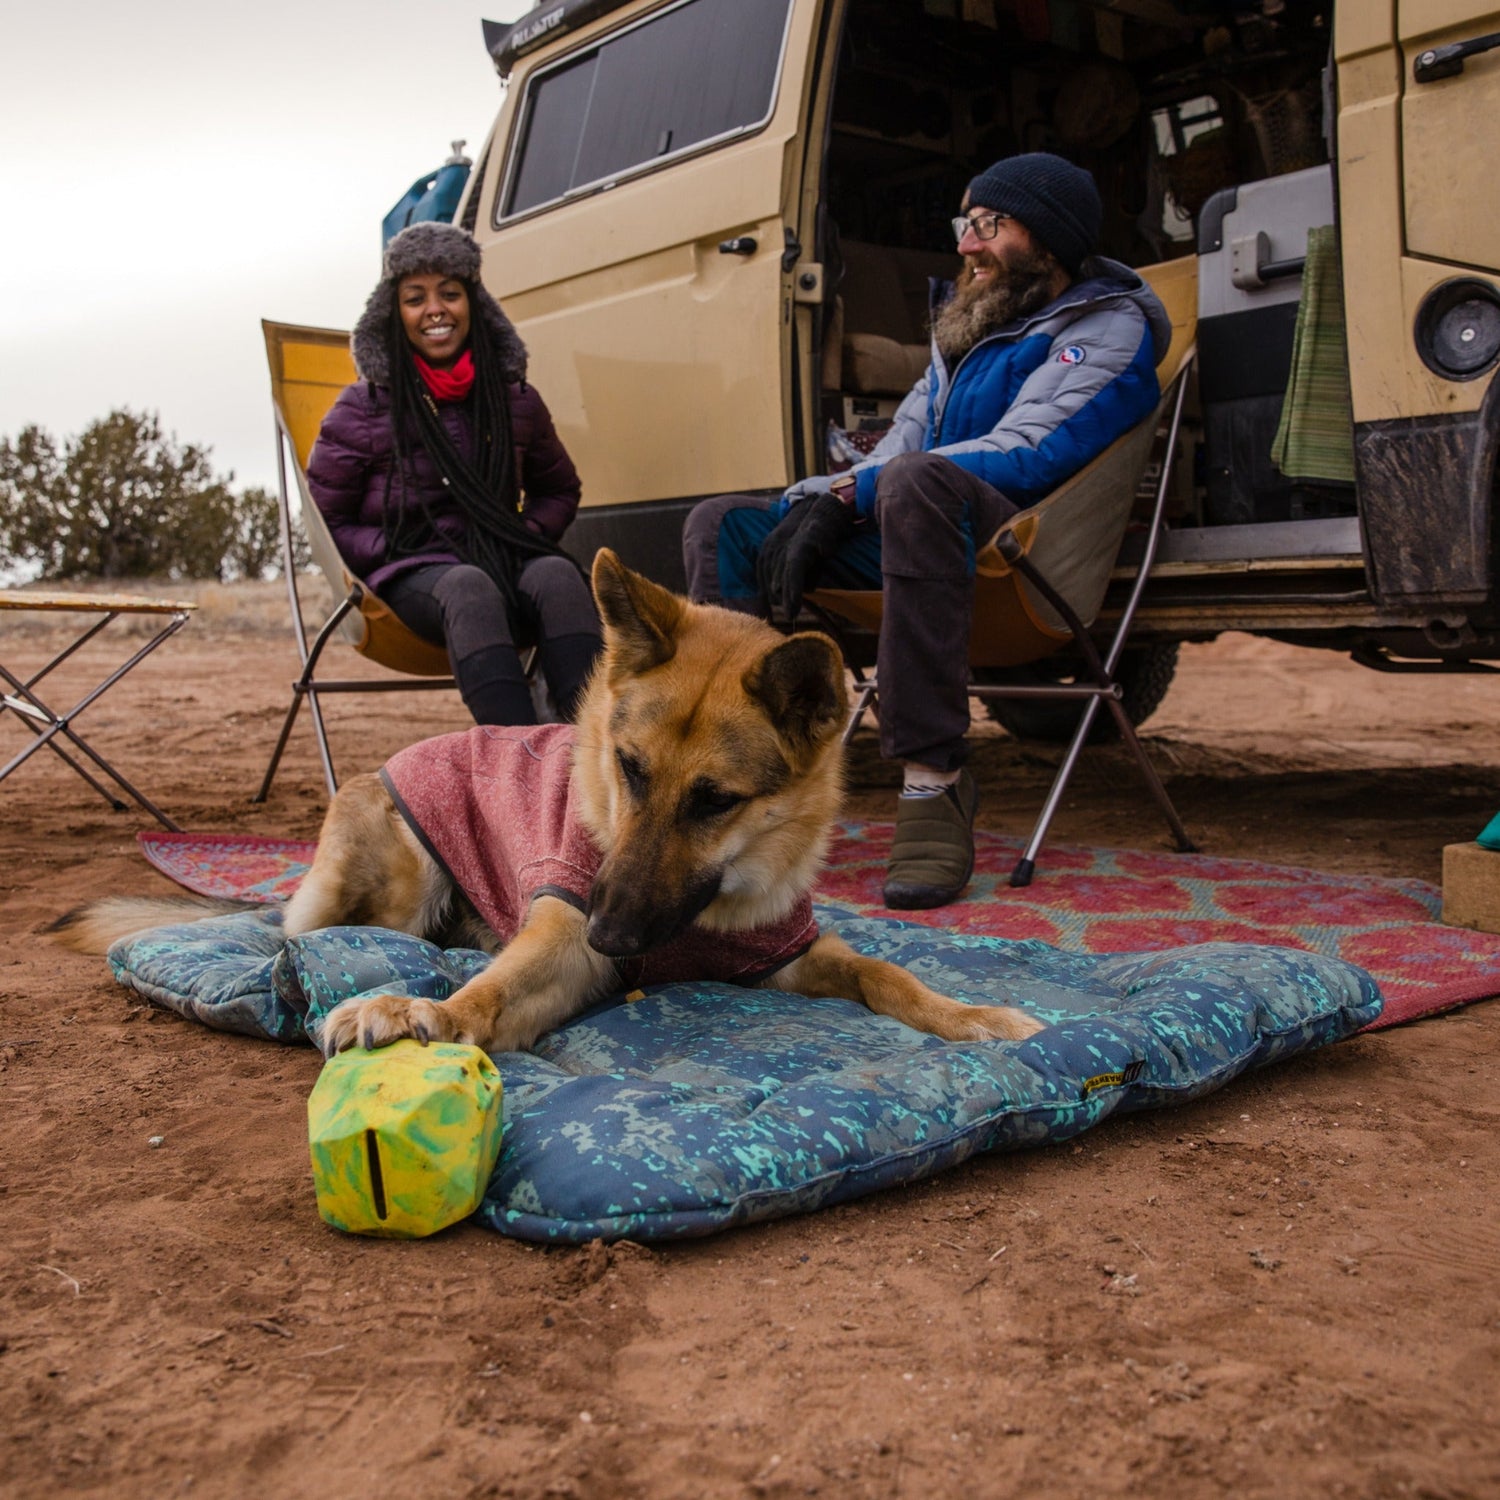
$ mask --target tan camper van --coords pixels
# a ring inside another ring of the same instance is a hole
[[[1184,258],[1196,266],[1199,363],[1173,490],[1171,526],[1138,627],[1132,716],[1144,716],[1165,689],[1178,642],[1236,628],[1340,649],[1383,669],[1453,669],[1500,657],[1500,542],[1494,518],[1500,413],[1500,212],[1490,171],[1500,159],[1500,12],[1480,0],[646,0],[549,0],[510,27],[486,23],[486,41],[505,84],[502,108],[457,215],[484,245],[484,277],[518,324],[587,494],[573,538],[583,552],[605,542],[661,581],[681,585],[680,521],[694,499],[727,491],[777,491],[878,429],[926,363],[928,282],[958,269],[948,223],[973,172],[1013,151],[1053,149],[1093,170],[1107,205],[1102,251],[1136,266]],[[1287,445],[1288,417],[1321,402],[1323,440]]]

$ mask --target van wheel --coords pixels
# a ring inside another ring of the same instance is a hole
[[[1141,725],[1160,706],[1172,682],[1178,658],[1178,643],[1153,643],[1126,649],[1116,672],[1123,692],[1122,706],[1133,727]],[[987,714],[1017,739],[1064,744],[1072,738],[1083,705],[1077,701],[1009,699],[982,699]],[[1013,668],[974,670],[976,682],[1052,685],[1076,681],[1076,671],[1064,662],[1046,661]],[[1115,742],[1121,737],[1113,716],[1101,705],[1095,716],[1088,742],[1094,744]]]

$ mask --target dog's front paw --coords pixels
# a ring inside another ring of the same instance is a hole
[[[454,1014],[447,1006],[425,999],[386,995],[360,1000],[345,1001],[329,1014],[324,1026],[325,1051],[329,1056],[356,1046],[368,1049],[384,1046],[404,1038],[411,1038],[425,1044],[431,1041],[471,1042],[473,1038],[463,1032]]]
[[[1045,1023],[1024,1011],[1013,1007],[991,1006],[965,1006],[964,1023],[968,1028],[963,1039],[972,1040],[990,1040],[1021,1041],[1045,1029]]]

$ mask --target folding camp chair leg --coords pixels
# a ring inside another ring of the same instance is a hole
[[[1109,700],[1109,706],[1113,711],[1123,740],[1133,755],[1142,775],[1171,829],[1179,852],[1192,853],[1198,852],[1197,846],[1191,840],[1166,790],[1143,747],[1121,704],[1114,700]]]
[[[1009,879],[1009,886],[1018,888],[1028,886],[1034,874],[1036,858],[1044,842],[1064,792],[1086,741],[1100,702],[1099,697],[1090,697],[1084,705],[1079,724],[1069,745],[1062,764],[1053,781],[1030,838]]]
[[[304,696],[308,701],[330,798],[337,792],[337,783],[316,689],[312,681],[317,664],[325,646],[346,615],[358,602],[360,591],[356,587],[332,612],[307,652],[301,675],[293,685],[293,697],[262,783],[252,802],[257,804],[266,802],[273,779],[298,715]]]
[[[258,804],[266,802],[271,785],[305,697],[308,701],[330,798],[337,792],[337,783],[316,691],[299,681],[293,688],[293,697],[261,785],[251,802]]]
[[[873,677],[858,683],[854,705],[842,737],[841,743],[846,746],[851,742],[866,712],[870,710],[877,694],[877,681]]]
[[[1118,697],[1113,694],[1103,693],[1086,701],[1079,724],[1026,847],[1011,874],[1009,884],[1013,887],[1026,887],[1033,878],[1036,858],[1044,842],[1051,823],[1087,738],[1101,701],[1109,708],[1142,776],[1170,827],[1179,852],[1188,853],[1198,852],[1140,741]]]
[[[1196,852],[1172,802],[1139,741],[1120,700],[1120,689],[1112,673],[1130,620],[1125,621],[1112,646],[1108,664],[1100,656],[1080,618],[1010,538],[1013,552],[1006,559],[1053,605],[1068,626],[1095,681],[1097,696],[1089,697],[1063,763],[1055,779],[1031,839],[1011,875],[1009,883],[1015,888],[1029,885],[1035,868],[1035,859],[1090,730],[1101,699],[1106,703],[1156,802],[1166,818],[1181,852]]]

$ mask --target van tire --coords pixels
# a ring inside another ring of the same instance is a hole
[[[1123,691],[1122,705],[1132,726],[1141,726],[1160,705],[1173,681],[1178,658],[1178,642],[1165,642],[1127,648],[1115,673]],[[1072,738],[1083,705],[1078,701],[981,698],[987,714],[1016,739],[1063,745]],[[1075,680],[1076,669],[1054,659],[1013,668],[974,669],[975,682],[1053,685]],[[1121,736],[1113,715],[1101,706],[1096,713],[1087,743],[1096,744],[1117,742]]]

